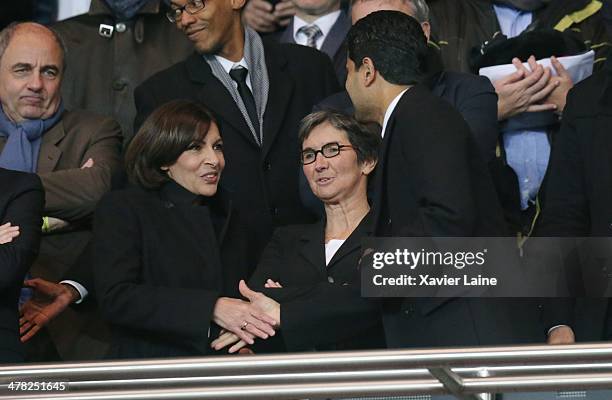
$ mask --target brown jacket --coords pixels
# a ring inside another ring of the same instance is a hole
[[[131,21],[124,22],[115,20],[110,10],[102,0],[93,0],[88,13],[56,23],[53,27],[63,38],[67,47],[67,67],[63,81],[62,94],[65,106],[69,109],[86,109],[102,115],[112,116],[120,123],[126,142],[132,137],[135,112],[133,90],[148,77],[184,59],[194,50],[187,37],[165,18],[166,6],[158,0],[147,3]],[[100,36],[99,31],[101,24],[109,25],[114,29],[111,37]]]

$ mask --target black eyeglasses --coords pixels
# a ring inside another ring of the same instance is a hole
[[[332,158],[338,155],[343,148],[354,148],[350,145],[341,145],[336,142],[324,144],[319,150],[309,149],[303,150],[301,153],[301,162],[304,166],[312,163],[316,161],[317,154],[320,153],[326,158]]]
[[[203,9],[204,9],[205,5],[205,0],[189,0],[184,6],[176,8],[171,9],[166,12],[166,16],[168,20],[172,23],[176,23],[176,21],[181,19],[183,11],[185,11],[192,15],[198,12]]]

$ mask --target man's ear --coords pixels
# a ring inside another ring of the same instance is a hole
[[[365,57],[362,61],[362,65],[360,69],[360,72],[365,86],[368,87],[372,85],[376,79],[377,71],[371,58]]]
[[[421,25],[423,31],[426,37],[428,42],[429,42],[431,34],[431,26],[429,22],[425,21],[426,22],[422,22]]]
[[[233,10],[242,10],[246,4],[247,0],[230,0],[230,4],[231,4]]]

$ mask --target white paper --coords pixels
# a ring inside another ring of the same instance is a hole
[[[557,58],[569,73],[574,84],[579,82],[592,74],[595,52],[592,50],[585,53],[578,55]],[[479,75],[488,77],[492,82],[508,76],[516,71],[516,67],[512,64],[505,64],[496,66],[486,67],[479,70]],[[557,74],[551,63],[550,58],[544,58],[536,62],[544,67],[550,67],[552,74],[556,76]],[[522,64],[529,70],[531,70],[528,63],[526,62]]]

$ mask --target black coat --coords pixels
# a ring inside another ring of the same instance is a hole
[[[212,110],[218,120],[220,131],[224,141],[224,152],[226,164],[221,183],[234,194],[238,207],[248,209],[247,222],[258,231],[257,244],[261,250],[269,239],[274,227],[295,223],[309,222],[310,218],[299,201],[298,188],[299,150],[297,135],[299,121],[312,110],[313,105],[338,89],[338,84],[329,58],[320,52],[304,46],[263,42],[270,84],[267,104],[263,120],[263,148],[257,145],[240,111],[223,85],[212,73],[210,67],[200,55],[194,54],[186,60],[156,74],[136,89],[135,96],[137,111],[136,126],[138,127],[155,108],[173,99],[188,99],[202,103]]]
[[[237,212],[221,193],[210,199],[198,197],[204,204],[194,205],[195,196],[174,182],[168,182],[160,190],[150,191],[134,188],[109,193],[99,204],[94,221],[94,274],[97,297],[102,313],[111,325],[113,332],[113,342],[110,356],[114,358],[132,358],[201,355],[209,353],[209,326],[211,338],[217,332],[211,321],[215,302],[222,295],[237,297],[238,280],[246,278],[246,268],[249,255],[248,238]]]
[[[38,254],[44,202],[44,191],[38,175],[12,171],[0,168],[0,226],[9,222],[14,226],[19,226],[20,234],[9,243],[0,245],[0,264],[1,268],[0,279],[0,363],[18,362],[23,360],[23,355],[19,338],[18,310],[17,305],[21,286],[27,271]]]
[[[489,173],[465,122],[455,109],[420,86],[414,86],[403,95],[390,117],[384,137],[377,171],[373,183],[375,236],[427,236],[437,237],[503,236],[505,229],[502,214]],[[533,341],[542,332],[538,324],[539,309],[529,300],[446,298],[408,298],[404,299],[386,299],[383,303],[383,321],[388,347],[420,347],[518,343]]]
[[[612,64],[608,63],[605,68],[577,85],[570,91],[563,116],[561,129],[553,145],[547,177],[546,203],[542,211],[541,222],[537,232],[538,236],[597,237],[612,237],[612,133],[609,128],[612,124]],[[608,306],[608,299],[579,299],[574,308],[573,302],[564,309],[552,309],[547,315],[549,325],[568,324],[574,328],[577,340],[586,341],[609,339],[612,334],[612,317],[606,328],[604,323]],[[583,274],[601,273],[599,263],[574,264],[566,272],[568,281],[583,282]],[[586,296],[589,292],[589,283],[598,283],[584,279]],[[600,282],[610,281],[604,270]]]
[[[361,239],[371,234],[371,214],[368,214],[346,240],[326,266],[325,261],[325,218],[316,224],[290,226],[277,229],[265,251],[250,281],[251,286],[280,302],[281,306],[281,335],[285,345],[261,347],[265,351],[285,349],[289,351],[375,348],[384,347],[378,302],[360,297],[360,282],[359,259],[361,255]],[[280,282],[283,288],[277,289],[263,289],[267,278]]]

